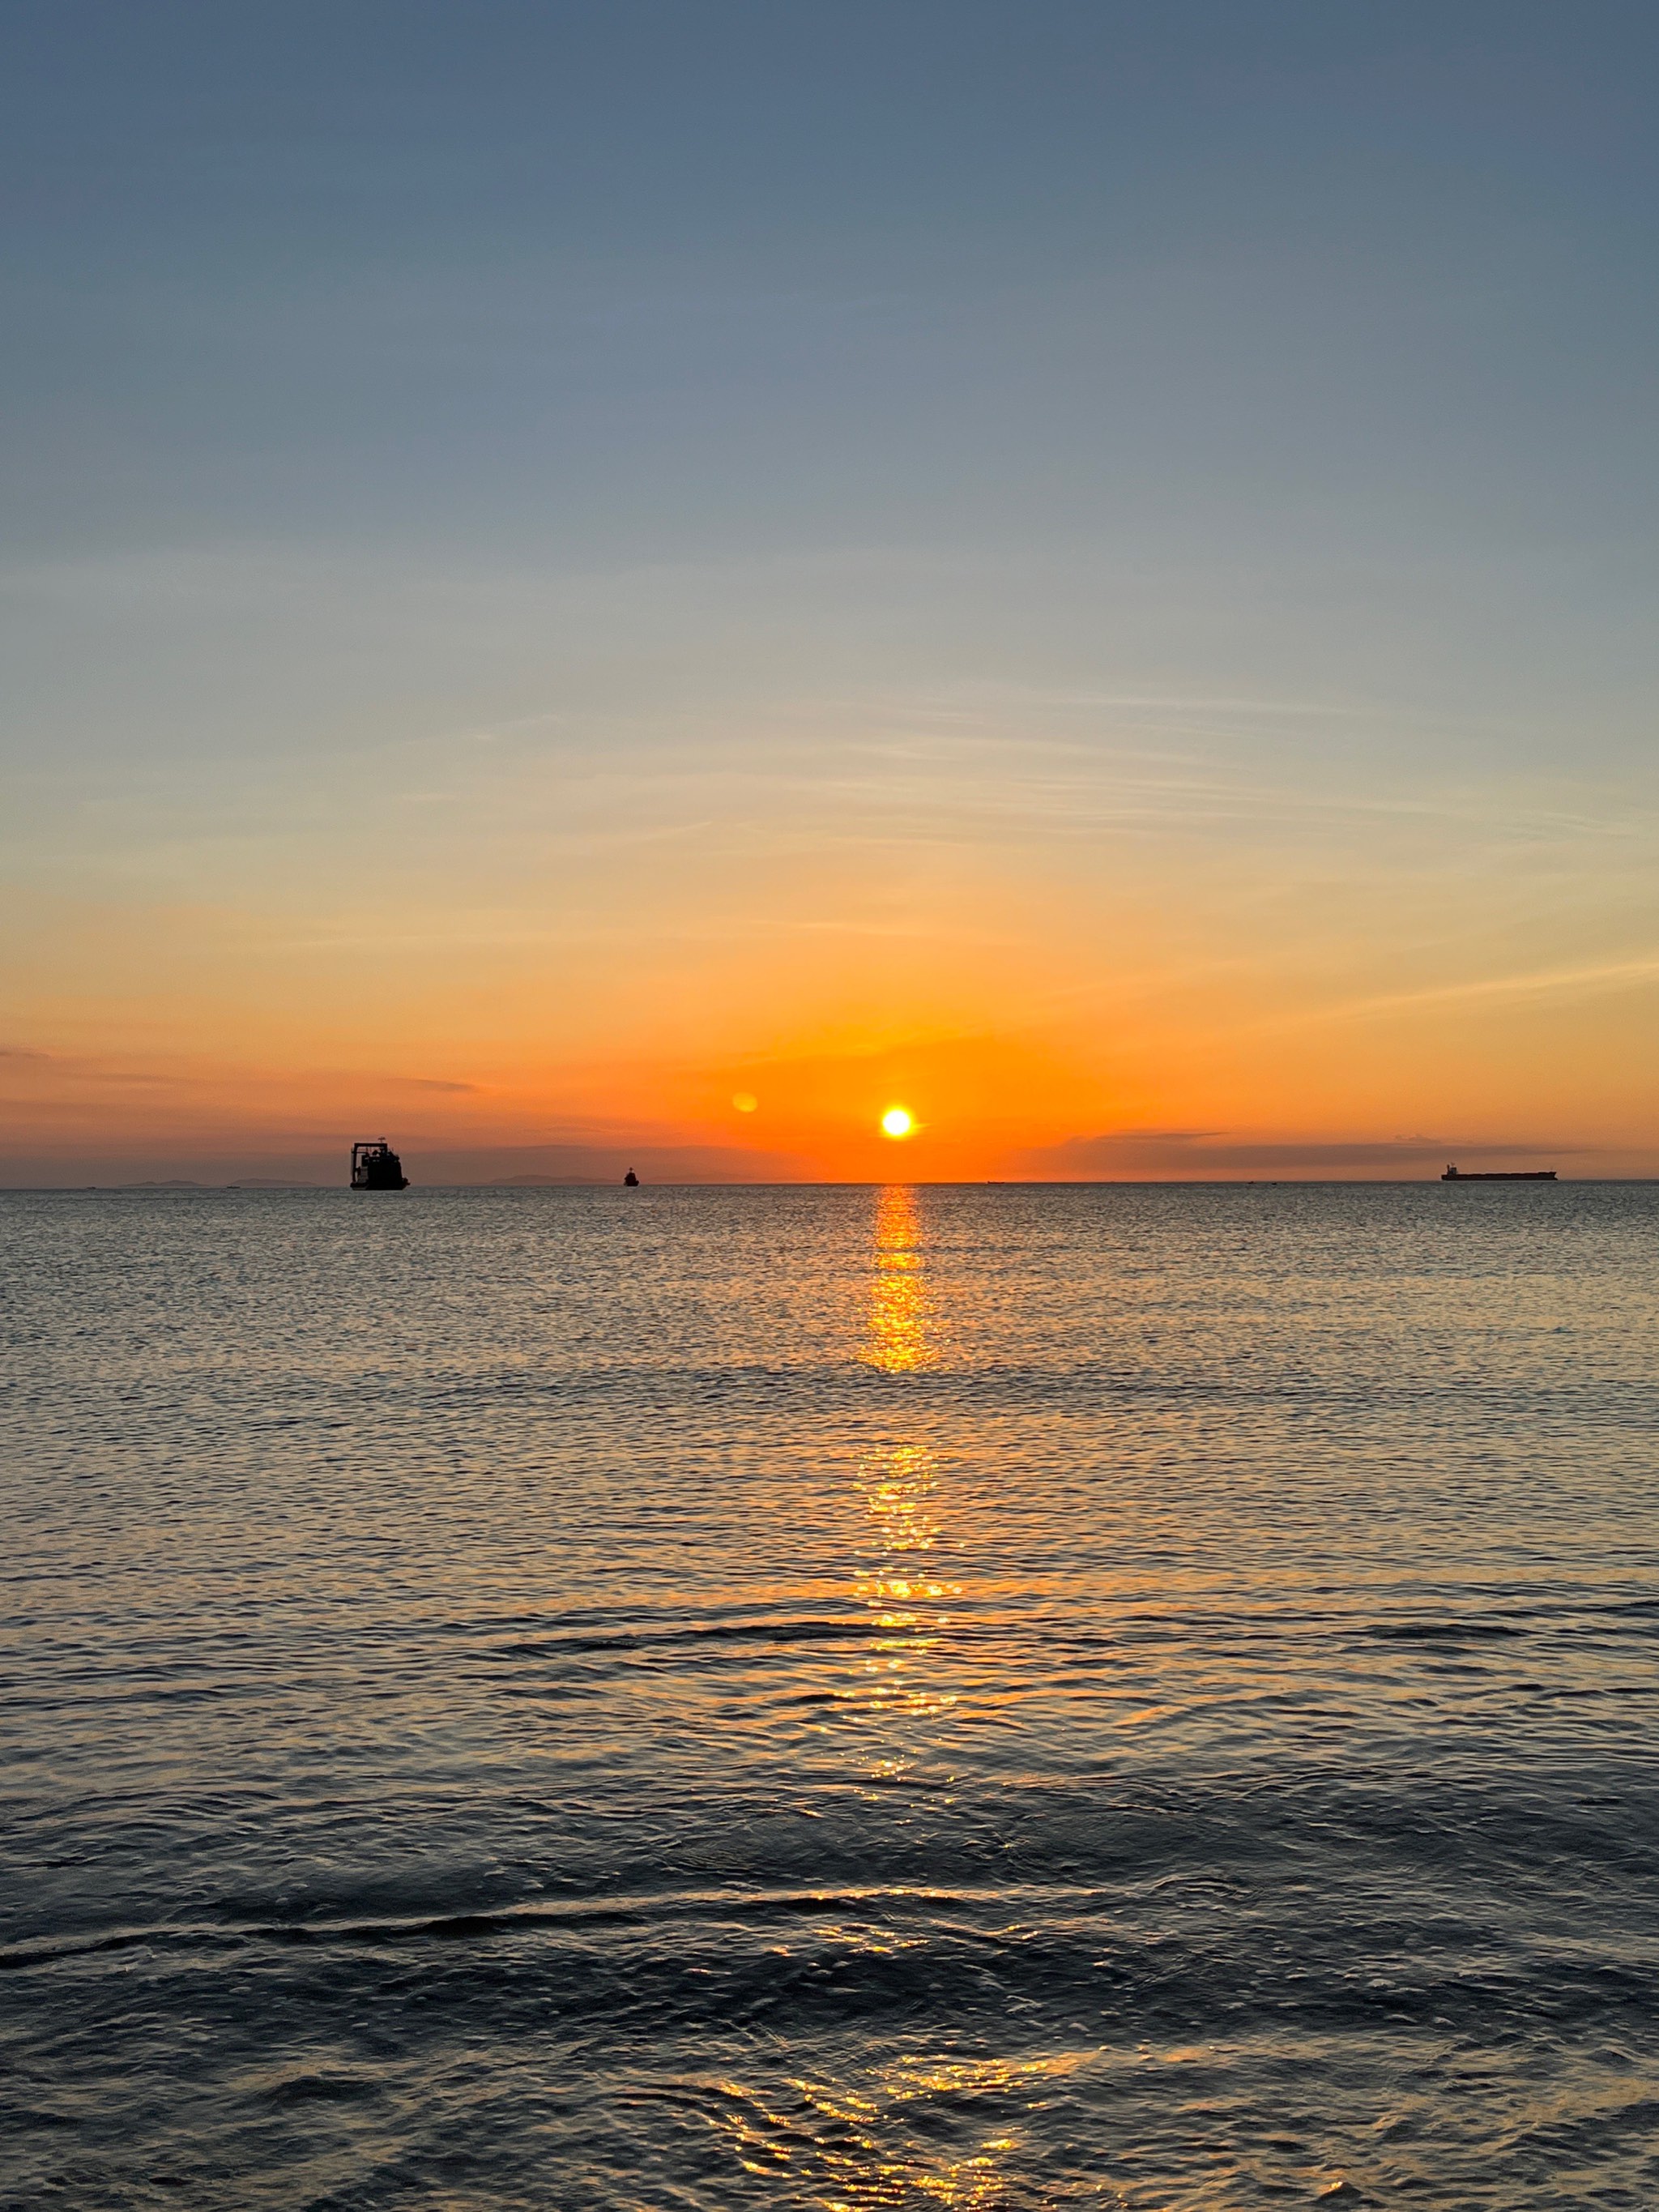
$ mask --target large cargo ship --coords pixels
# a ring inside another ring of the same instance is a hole
[[[398,1155],[385,1139],[353,1144],[350,1186],[355,1190],[401,1190],[409,1187]]]
[[[1513,1171],[1480,1171],[1464,1173],[1454,1164],[1448,1164],[1440,1179],[1443,1182],[1469,1182],[1556,1181],[1558,1171],[1552,1170]]]

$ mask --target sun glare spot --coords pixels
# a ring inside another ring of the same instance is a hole
[[[882,1115],[880,1126],[884,1134],[890,1139],[902,1139],[910,1135],[915,1127],[913,1117],[907,1109],[896,1105],[887,1109]]]
[[[732,1095],[732,1104],[739,1113],[749,1114],[756,1111],[759,1103],[756,1095],[744,1091],[740,1091]]]

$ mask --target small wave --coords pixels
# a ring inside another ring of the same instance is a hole
[[[1493,1621],[1445,1622],[1408,1621],[1373,1623],[1364,1632],[1374,1638],[1385,1640],[1432,1643],[1455,1643],[1513,1639],[1525,1637],[1529,1632],[1527,1629]]]
[[[494,1659],[551,1658],[574,1653],[670,1647],[702,1643],[744,1642],[781,1644],[859,1640],[871,1633],[876,1625],[866,1615],[836,1620],[813,1619],[699,1625],[659,1629],[617,1629],[605,1632],[522,1639],[491,1647],[484,1656]]]
[[[313,2103],[349,2103],[373,2098],[381,2094],[380,2084],[356,2076],[312,2072],[293,2075],[269,2085],[259,2093],[264,2101],[275,2106],[301,2105]]]
[[[702,1889],[524,1905],[479,1911],[295,1921],[164,1922],[88,1936],[42,1938],[0,1948],[0,1971],[21,1971],[147,1946],[161,1949],[220,1949],[236,1945],[266,1943],[282,1946],[395,1944],[485,1940],[526,1931],[625,1925],[650,1926],[698,1917],[762,1924],[771,1919],[855,1912],[897,1905],[969,1912],[988,1907],[1001,1912],[1021,1902],[1086,1901],[1099,1893],[1089,1885],[1026,1883],[994,1887],[941,1887],[921,1884],[848,1885],[769,1890]]]

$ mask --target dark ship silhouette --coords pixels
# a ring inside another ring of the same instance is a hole
[[[355,1190],[401,1190],[409,1187],[398,1156],[386,1139],[353,1144],[350,1186]]]
[[[630,1168],[626,1173],[623,1179],[624,1187],[630,1188],[637,1188],[639,1184],[639,1179],[635,1172]]]
[[[1480,1181],[1556,1181],[1558,1171],[1552,1170],[1517,1171],[1481,1171],[1463,1173],[1454,1164],[1448,1165],[1440,1179],[1444,1182]]]

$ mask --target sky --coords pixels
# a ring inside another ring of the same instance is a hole
[[[1382,1176],[1551,1164],[1570,1176],[1659,1174],[1659,747],[1655,747],[1659,11],[1604,0],[487,0],[247,6],[7,0],[0,104],[0,1183],[340,1179],[354,1138],[389,1136],[416,1182],[646,1176],[682,1180]]]

